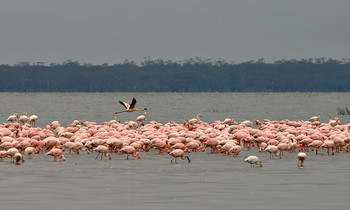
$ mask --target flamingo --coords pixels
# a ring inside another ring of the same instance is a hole
[[[35,122],[37,121],[38,117],[37,115],[31,115],[28,120],[30,123],[33,123],[33,127],[35,127]]]
[[[6,153],[7,156],[11,157],[11,158],[10,162],[14,162],[14,158],[15,154],[19,153],[19,150],[15,148],[11,148],[7,150]]]
[[[127,154],[127,159],[126,157],[127,161],[129,158],[130,153],[133,157],[137,157],[139,160],[141,157],[140,155],[133,146],[124,146],[121,151],[123,153]]]
[[[254,164],[259,165],[261,168],[262,166],[262,161],[256,156],[250,155],[252,156],[247,157],[244,161],[250,163],[252,168],[253,166],[254,168]]]
[[[240,140],[240,145],[235,145],[230,148],[229,153],[233,153],[234,156],[236,156],[242,151],[244,146],[242,145],[244,144],[243,141],[245,140],[241,139]]]
[[[203,118],[201,117],[203,116],[199,113],[200,114],[197,114],[196,118],[194,118],[190,120],[189,119],[187,123],[189,124],[193,124],[191,125],[196,124],[197,124],[201,122],[201,121],[199,117]]]
[[[33,153],[36,154],[37,154],[37,152],[34,147],[27,147],[24,151],[25,159],[32,159],[31,156]]]
[[[45,155],[49,155],[54,156],[54,161],[56,161],[58,156],[59,159],[63,159],[61,160],[64,161],[66,160],[63,154],[62,155],[62,150],[58,148],[53,148]]]
[[[13,157],[16,162],[15,163],[16,165],[20,165],[20,161],[21,159],[23,163],[24,161],[23,157],[21,153],[17,152]]]
[[[231,118],[225,118],[224,120],[224,124],[231,125],[238,124],[234,119],[234,118],[229,119]]]
[[[135,98],[133,98],[131,104],[129,105],[128,103],[121,101],[118,102],[124,106],[126,110],[118,112],[115,112],[115,114],[121,113],[123,112],[127,112],[142,111],[147,110],[147,108],[139,109],[135,108],[136,102],[137,102]]]
[[[103,145],[99,145],[98,147],[93,150],[96,152],[98,152],[98,154],[95,159],[95,161],[100,154],[101,154],[101,161],[104,153],[104,156],[109,158],[110,161],[111,159],[111,157],[109,153],[108,154],[108,149],[107,147]]]
[[[298,155],[298,162],[297,167],[298,165],[301,169],[303,167],[303,163],[307,156],[306,153],[302,152],[299,152]],[[300,161],[300,166],[299,164]]]
[[[264,150],[270,153],[270,159],[273,159],[273,153],[276,157],[277,156],[279,155],[278,151],[278,147],[274,145],[270,145]]]
[[[314,116],[309,119],[310,122],[320,121],[320,115],[316,116]]]
[[[14,114],[8,117],[7,121],[11,122],[12,123],[16,121],[18,117],[18,113],[14,113]]]
[[[177,158],[180,157],[181,157],[182,160],[185,160],[187,158],[189,164],[191,162],[190,158],[188,156],[184,156],[184,151],[181,149],[176,149],[174,150],[168,154],[174,157],[171,159],[171,163],[173,163],[174,158],[175,159],[175,163],[177,163]]]
[[[28,121],[27,113],[25,112],[23,112],[21,116],[19,118],[18,123],[22,122],[23,124]]]
[[[139,123],[139,127],[142,127],[140,126],[144,123],[142,122],[148,119],[146,119],[146,113],[148,112],[144,112],[144,114],[137,117],[136,120],[137,121],[141,122]]]

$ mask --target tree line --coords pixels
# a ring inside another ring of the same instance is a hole
[[[133,61],[126,60],[121,63],[110,65],[106,63],[101,65],[81,64],[76,61],[68,60],[60,64],[53,63],[46,65],[42,61],[31,64],[27,62],[21,62],[15,65],[0,65],[0,92],[346,92],[350,91],[350,59],[339,60],[322,58],[294,60],[281,60],[271,63],[267,63],[262,59],[235,64],[229,63],[222,59],[216,60],[198,57],[180,61],[146,58],[138,65]]]

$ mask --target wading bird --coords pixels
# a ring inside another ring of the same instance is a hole
[[[11,122],[11,123],[15,122],[18,118],[18,113],[14,113],[14,114],[8,117],[7,121]]]
[[[121,113],[123,112],[127,112],[142,111],[147,110],[147,108],[139,109],[135,108],[136,102],[137,102],[135,98],[133,98],[131,104],[129,105],[128,103],[121,101],[118,102],[124,106],[126,110],[118,112],[115,112],[115,114]]]
[[[189,164],[191,162],[190,158],[188,156],[184,156],[184,151],[181,149],[176,149],[174,150],[168,154],[174,157],[171,159],[171,163],[173,163],[174,158],[175,159],[175,163],[177,163],[177,158],[179,157],[183,160],[185,160],[187,158]]]
[[[253,166],[254,168],[254,164],[259,165],[261,168],[262,166],[262,160],[261,162],[257,156],[252,156],[254,155],[250,156],[243,161],[250,163],[252,168]]]
[[[303,164],[303,163],[307,156],[304,152],[299,152],[298,155],[298,164],[297,164],[300,168],[304,167]],[[300,165],[299,163],[300,161]]]

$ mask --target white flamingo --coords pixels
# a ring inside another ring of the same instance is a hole
[[[28,120],[30,123],[31,125],[33,122],[33,127],[35,127],[35,124],[38,118],[38,116],[36,115],[31,115]]]
[[[22,122],[23,124],[27,122],[29,118],[28,117],[26,112],[23,112],[21,116],[20,116],[18,121],[19,123]]]
[[[147,112],[144,112],[144,114],[137,117],[136,120],[137,121],[141,122],[139,124],[139,128],[143,123],[143,122],[147,120],[146,116]]]
[[[299,152],[298,155],[298,162],[297,166],[301,167],[300,168],[304,167],[303,164],[303,163],[307,156],[306,153],[302,152]]]
[[[253,156],[253,155],[248,157],[243,161],[250,163],[252,168],[253,166],[254,168],[254,164],[256,165],[260,165],[258,166],[262,167],[262,161],[260,160],[259,159],[257,156]]]
[[[196,118],[194,118],[190,120],[188,120],[188,124],[193,124],[191,125],[196,124],[200,123],[200,121],[201,121],[199,117],[203,118],[201,117],[203,116],[199,113],[200,114],[197,114]]]
[[[270,153],[270,159],[273,159],[273,155],[277,156],[279,155],[278,151],[278,147],[274,145],[268,145],[266,149],[264,150]]]
[[[18,117],[18,113],[14,113],[14,114],[8,117],[7,121],[12,122],[12,123],[16,121]]]

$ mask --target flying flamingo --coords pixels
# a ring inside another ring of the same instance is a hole
[[[121,113],[123,112],[127,112],[142,111],[147,110],[147,108],[139,109],[135,108],[136,102],[137,102],[135,98],[133,98],[131,104],[129,105],[128,103],[121,101],[118,102],[124,106],[126,110],[118,112],[115,112],[115,114]]]
[[[184,151],[181,149],[176,149],[174,150],[168,154],[174,157],[171,159],[171,163],[173,163],[174,158],[175,159],[175,163],[177,163],[177,158],[180,157],[181,157],[182,160],[185,160],[187,158],[189,164],[191,162],[190,158],[188,156],[184,156]]]
[[[298,162],[297,167],[298,165],[301,169],[303,167],[303,163],[307,156],[304,152],[299,152],[298,155]],[[300,166],[299,164],[300,161]]]
[[[254,168],[254,164],[259,165],[261,168],[262,166],[262,161],[260,160],[259,159],[257,156],[252,156],[254,155],[250,156],[243,161],[250,163],[252,168],[253,166]]]

